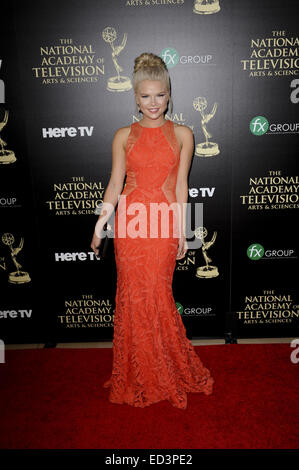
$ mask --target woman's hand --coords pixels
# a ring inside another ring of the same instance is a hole
[[[99,248],[102,241],[102,238],[100,238],[96,235],[95,231],[92,239],[91,244],[92,245],[90,245],[92,249],[96,256],[98,256],[99,252]]]
[[[176,258],[177,260],[180,259],[184,258],[187,251],[188,247],[185,236],[182,236],[179,240],[178,249]]]

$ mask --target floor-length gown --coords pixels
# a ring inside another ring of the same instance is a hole
[[[113,364],[111,378],[103,384],[105,388],[110,388],[109,399],[112,403],[127,404],[137,407],[144,407],[163,400],[167,400],[176,408],[187,408],[187,392],[202,392],[207,395],[212,393],[214,380],[199,358],[186,334],[186,330],[176,306],[172,289],[172,283],[179,240],[176,234],[177,219],[169,210],[169,237],[162,236],[161,215],[154,217],[150,211],[150,203],[166,203],[167,207],[176,200],[175,190],[180,154],[180,147],[174,131],[174,123],[169,119],[161,126],[153,128],[145,127],[137,122],[132,124],[126,147],[126,184],[119,200],[115,216],[114,248],[117,272],[117,285],[115,301],[113,346]],[[137,233],[138,237],[120,235],[120,229],[132,232],[132,223]],[[158,221],[158,237],[150,236],[150,222],[152,226]],[[146,214],[136,224],[136,216],[142,213],[139,202],[146,210]]]

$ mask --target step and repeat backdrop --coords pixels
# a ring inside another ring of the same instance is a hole
[[[291,337],[298,334],[299,315],[297,281],[298,259],[298,163],[299,41],[297,23],[299,8],[297,1],[259,0],[130,0],[57,0],[36,2],[29,0],[25,3],[7,2],[2,12],[0,67],[0,338],[8,343],[112,340],[117,275],[112,244],[107,259],[98,261],[89,247],[97,217],[94,210],[102,200],[111,173],[111,143],[116,130],[142,118],[136,114],[132,75],[135,58],[143,52],[152,52],[164,58],[171,77],[173,114],[165,117],[194,130],[195,148],[189,180],[189,203],[203,203],[203,225],[192,229],[203,245],[197,249],[190,248],[185,259],[177,261],[173,282],[174,298],[190,338],[225,338],[227,342],[246,337]]]

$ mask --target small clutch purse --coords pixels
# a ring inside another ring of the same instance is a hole
[[[103,229],[106,233],[105,237],[101,239],[101,242],[99,248],[99,252],[97,256],[97,259],[105,259],[109,256],[110,252],[110,250],[109,249],[112,243],[113,234],[113,230],[111,225],[106,222],[104,226],[103,225]]]

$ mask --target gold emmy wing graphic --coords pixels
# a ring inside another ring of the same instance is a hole
[[[220,10],[219,0],[194,0],[193,12],[197,14],[211,14],[219,12]]]
[[[218,155],[220,152],[218,144],[214,142],[209,142],[209,138],[213,136],[207,130],[206,125],[214,116],[216,112],[218,104],[214,102],[213,110],[208,114],[204,114],[207,107],[207,101],[205,97],[196,97],[193,102],[193,106],[195,110],[200,112],[202,117],[201,122],[202,129],[205,136],[205,142],[196,145],[195,154],[200,157],[209,157]]]
[[[4,149],[4,148],[7,144],[0,137],[0,147],[1,145],[0,154],[0,164],[10,164],[16,161],[15,153],[11,150]],[[5,109],[4,119],[0,123],[0,133],[7,123],[8,119],[8,114],[10,113],[6,110]]]
[[[215,242],[216,237],[218,232],[214,232],[212,237],[210,241],[206,242],[205,239],[208,233],[207,229],[204,227],[197,227],[194,233],[196,237],[202,241],[202,252],[206,265],[198,267],[196,273],[196,277],[201,278],[211,278],[219,276],[218,268],[209,264],[212,260],[207,256],[207,251]]]
[[[116,40],[117,36],[116,30],[112,27],[106,27],[102,32],[102,36],[103,40],[111,45],[112,51],[112,59],[118,76],[111,77],[108,79],[107,86],[108,91],[115,91],[119,92],[131,90],[132,86],[131,81],[129,77],[120,75],[120,73],[123,69],[117,62],[116,58],[124,48],[126,44],[127,38],[127,33],[125,33],[122,42],[119,46],[114,46],[114,41]]]
[[[31,281],[29,274],[25,271],[21,270],[22,266],[16,259],[16,257],[23,247],[24,241],[22,237],[18,247],[14,248],[13,245],[15,240],[13,235],[10,233],[4,233],[2,236],[2,241],[5,245],[9,246],[11,253],[11,257],[16,268],[16,271],[9,273],[8,282],[15,284],[22,284],[27,283]],[[6,266],[0,266],[6,271]]]

